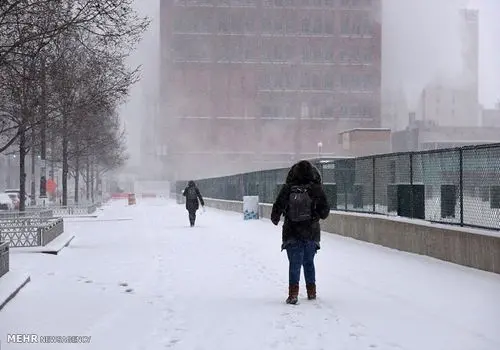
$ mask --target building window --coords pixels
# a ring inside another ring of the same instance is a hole
[[[352,85],[351,80],[352,82],[352,77],[349,75],[345,75],[345,74],[340,76],[340,85],[341,89],[345,91],[350,89]]]
[[[245,39],[243,40],[244,46],[243,45],[244,55],[245,61],[256,61],[259,59],[258,55],[258,51],[256,47],[257,45],[255,41],[254,42],[251,38],[249,39]]]
[[[282,18],[280,17],[275,17],[274,20],[274,32],[277,33],[283,33],[284,31],[284,23]]]
[[[297,16],[295,12],[291,12],[293,13],[288,13],[286,14],[285,25],[285,29],[287,34],[295,34],[297,31]]]
[[[312,32],[315,34],[321,34],[323,33],[322,22],[322,16],[320,15],[318,16],[314,16],[312,22]]]
[[[310,83],[310,76],[308,72],[302,72],[300,79],[300,88],[305,90],[309,89],[311,84]]]
[[[366,64],[372,64],[374,59],[373,56],[374,56],[372,52],[371,51],[367,51],[363,56],[363,63]]]
[[[314,45],[312,48],[312,61],[316,63],[319,63],[323,61],[323,57],[322,48],[320,45]]]
[[[326,119],[324,118],[329,118],[329,119],[334,117],[334,110],[333,106],[327,105],[326,105],[321,108],[320,117]]]
[[[221,13],[221,17],[218,20],[218,29],[219,33],[229,33],[230,26],[230,22],[229,17],[225,14]]]
[[[279,73],[281,72],[277,72],[273,74],[273,88],[279,90],[285,89],[284,88],[284,78],[282,74]]]
[[[308,44],[307,44],[302,47],[302,61],[305,62],[311,62],[313,57],[312,47]]]
[[[304,17],[301,21],[302,33],[309,34],[312,32],[311,18]]]
[[[334,18],[333,13],[328,12],[326,13],[325,13],[323,18],[324,24],[324,33],[327,34],[331,35],[335,33],[334,28]]]
[[[291,70],[284,70],[283,72],[285,83],[285,89],[290,90],[295,90],[295,75],[293,71]]]
[[[247,33],[253,33],[255,30],[255,24],[254,17],[248,14],[247,13],[244,17],[244,32]]]
[[[323,47],[324,61],[328,63],[333,63],[335,62],[334,51],[333,46],[327,45]]]
[[[210,46],[206,41],[195,38],[194,40],[193,38],[183,39],[178,38],[174,41],[173,48],[173,54],[174,60],[179,61],[206,61],[210,60]]]
[[[324,89],[328,91],[333,91],[334,89],[334,79],[333,74],[329,73],[328,73],[324,75]]]
[[[273,33],[273,26],[272,17],[271,17],[268,15],[264,15],[262,19],[262,32],[266,34],[269,34]]]
[[[230,32],[233,33],[239,34],[243,33],[243,31],[244,19],[240,16],[233,14],[230,18],[230,28],[231,28]]]
[[[373,23],[369,16],[363,12],[361,13],[350,12],[346,12],[342,14],[341,21],[341,35],[371,35],[373,31]]]
[[[321,78],[319,74],[315,73],[313,74],[312,75],[312,86],[313,90],[322,90],[321,83]]]
[[[262,106],[261,111],[261,117],[265,119],[279,118],[283,117],[282,113],[282,109],[280,106],[274,105],[268,104],[270,105],[266,105]]]

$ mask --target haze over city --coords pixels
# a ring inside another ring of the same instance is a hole
[[[500,52],[500,24],[494,15],[500,13],[500,2],[493,0],[478,0],[474,1],[458,0],[384,0],[382,14],[383,21],[382,42],[382,90],[403,91],[410,110],[415,108],[423,87],[437,79],[441,81],[461,85],[463,77],[462,46],[459,27],[459,9],[464,8],[479,9],[479,101],[484,108],[493,108],[500,98],[500,67],[497,63]],[[140,13],[151,17],[153,22],[135,52],[129,60],[130,65],[142,65],[142,78],[132,89],[128,103],[122,107],[121,113],[127,129],[129,150],[132,157],[130,164],[137,165],[144,161],[140,146],[143,127],[158,110],[159,88],[160,41],[159,32],[160,28],[159,15],[160,3],[156,0],[136,1],[136,8]]]

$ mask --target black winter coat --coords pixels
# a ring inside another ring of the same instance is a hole
[[[325,220],[328,216],[330,211],[330,207],[322,186],[320,172],[309,161],[302,161],[292,166],[288,174],[286,180],[278,195],[272,208],[271,219],[274,225],[278,225],[282,214],[284,217],[284,222],[282,232],[282,249],[286,249],[286,246],[294,241],[304,239],[304,234],[316,242],[318,249],[320,248],[320,243],[321,229],[319,219]],[[308,183],[311,187],[310,195],[313,201],[314,211],[312,220],[298,223],[290,221],[287,217],[286,213],[291,186],[296,185],[307,185]]]
[[[199,190],[194,183],[195,182],[189,181],[188,186],[184,189],[183,194],[186,198],[186,209],[189,211],[194,211],[198,210],[200,202],[203,207],[204,205],[204,201],[202,196]],[[196,198],[191,200],[187,198],[187,192],[190,187],[194,187],[195,188],[197,197]]]

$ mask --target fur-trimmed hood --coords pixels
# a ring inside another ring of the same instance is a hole
[[[313,164],[306,160],[302,160],[292,166],[287,175],[286,180],[286,184],[297,184],[297,185],[313,183],[316,184],[321,184],[321,176],[319,171]]]

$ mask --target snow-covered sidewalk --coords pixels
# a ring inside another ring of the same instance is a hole
[[[317,261],[318,300],[311,302],[305,299],[302,285],[300,306],[284,305],[287,289],[287,262],[285,252],[280,252],[281,230],[266,220],[242,221],[242,215],[208,208],[206,213],[198,214],[197,227],[189,229],[186,209],[172,201],[146,200],[130,208],[125,201],[114,202],[96,219],[67,220],[64,226],[77,237],[58,255],[32,254],[12,254],[11,267],[30,273],[31,281],[0,313],[0,349],[147,349],[156,350],[168,348],[187,350],[325,349],[486,350],[500,350],[500,276],[324,233]],[[43,335],[79,335],[92,337],[91,344],[7,344],[7,333],[31,333]]]

